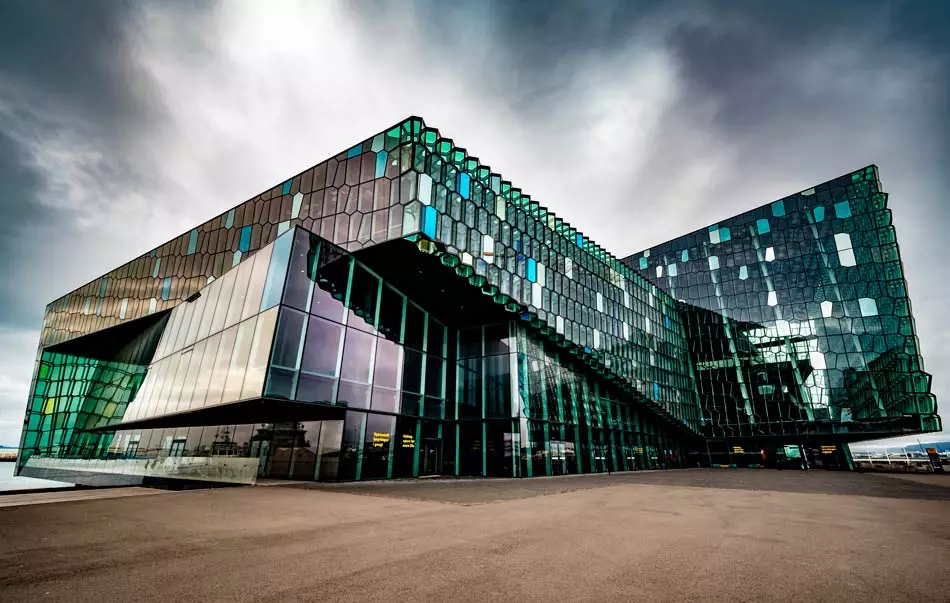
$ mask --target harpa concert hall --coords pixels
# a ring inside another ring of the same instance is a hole
[[[47,305],[18,460],[19,474],[89,484],[217,482],[252,483],[259,479],[362,480],[432,475],[521,477],[698,466],[852,468],[847,442],[940,430],[930,376],[924,371],[894,229],[876,166],[864,168],[622,259],[615,257],[415,116],[268,190]]]

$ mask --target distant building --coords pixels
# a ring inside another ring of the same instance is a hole
[[[872,166],[620,261],[425,124],[413,117],[280,184],[48,305],[17,465],[20,474],[85,483],[142,483],[166,478],[251,483],[260,477],[329,480],[359,480],[432,474],[520,477],[718,464],[775,466],[803,456],[810,466],[849,467],[846,441],[939,430],[940,422],[921,362],[890,214]]]

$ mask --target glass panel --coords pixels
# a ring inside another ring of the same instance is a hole
[[[300,370],[332,376],[337,374],[340,345],[343,329],[341,325],[333,323],[318,317],[310,317],[303,357]]]
[[[360,475],[360,480],[371,479],[384,479],[388,477],[390,464],[389,459],[391,452],[393,435],[395,424],[395,417],[382,415],[368,414],[366,421],[363,452]]]
[[[372,369],[372,362],[376,337],[355,329],[347,328],[344,346],[341,378],[360,383],[369,383]]]
[[[206,340],[206,346],[201,365],[200,366],[190,404],[189,408],[198,408],[204,405],[207,395],[214,367],[214,363],[220,342],[221,334],[215,334]]]
[[[182,392],[178,405],[178,410],[186,410],[190,408],[193,394],[196,388],[200,367],[204,360],[206,346],[207,340],[196,343],[193,349],[192,356],[189,368],[183,383]]]
[[[184,343],[187,337],[187,333],[190,327],[196,304],[185,302],[181,304],[181,310],[183,314],[180,327],[176,336],[175,342],[169,350],[169,353],[180,351],[185,347]]]
[[[183,342],[183,348],[193,344],[197,341],[197,336],[205,310],[207,306],[207,296],[201,295],[198,299],[190,303],[194,308],[191,322],[185,339]]]
[[[217,281],[215,281],[204,289],[203,296],[207,298],[207,304],[196,336],[196,340],[200,340],[206,338],[211,333],[211,329],[218,301],[220,298],[222,289],[221,284]]]
[[[178,360],[177,369],[170,384],[167,396],[165,398],[165,406],[162,410],[162,414],[167,414],[176,412],[179,399],[181,395],[182,386],[193,356],[193,349],[189,349],[175,355]]]
[[[411,303],[407,303],[406,310],[404,345],[420,351],[423,349],[425,318],[425,313],[417,306]]]
[[[347,412],[343,429],[339,467],[337,477],[341,480],[352,480],[357,479],[357,468],[359,452],[362,446],[363,423],[365,419],[365,413],[359,412]]]
[[[239,323],[234,348],[230,361],[222,402],[230,402],[239,400],[252,342],[255,325],[257,321],[257,317]]]
[[[294,249],[295,256],[302,248],[305,255],[308,245],[301,245],[298,241],[309,239],[310,235],[302,230],[296,230],[293,236],[288,234],[280,237],[274,242],[270,263],[260,309],[265,310],[280,303],[288,268],[288,257],[290,253],[291,244],[295,244]],[[294,303],[295,307],[305,308]]]
[[[402,351],[402,347],[395,343],[387,339],[379,338],[377,341],[377,347],[375,361],[375,368],[373,381],[374,385],[394,389],[399,389],[401,385],[401,373],[403,365]]]
[[[405,297],[387,285],[384,285],[382,290],[378,321],[380,334],[394,341],[399,341],[401,334],[403,314],[403,310],[405,302]]]
[[[314,289],[310,312],[337,322],[343,322],[345,308],[342,302],[345,298],[349,281],[350,264],[351,259],[336,248],[323,244],[319,256],[317,282]]]
[[[379,293],[380,281],[359,264],[355,264],[353,268],[349,302],[349,318],[347,322],[348,326],[374,332],[377,301]]]
[[[422,353],[411,349],[405,349],[404,353],[402,378],[403,382],[402,386],[404,390],[420,394],[422,385],[421,379],[422,367]]]
[[[218,281],[221,291],[216,306],[212,321],[210,332],[215,333],[219,332],[223,329],[237,275],[237,270],[230,270]]]
[[[298,369],[301,345],[306,317],[304,313],[282,306],[277,328],[277,333],[273,348],[272,365],[293,369]]]
[[[209,385],[208,394],[204,405],[209,406],[221,403],[228,374],[228,370],[230,363],[236,338],[238,327],[234,326],[222,332]]]
[[[296,397],[298,401],[331,404],[335,402],[334,388],[336,381],[334,378],[309,374],[301,372],[298,377],[298,383]]]
[[[306,311],[311,289],[316,278],[315,271],[319,246],[317,238],[302,230],[298,230],[293,241],[293,249],[289,259],[289,269],[285,259],[281,265],[274,267],[276,262],[272,261],[272,270],[282,268],[287,279],[286,286],[282,277],[279,284],[284,287],[283,298],[284,304]],[[278,252],[275,250],[275,259]],[[278,284],[274,284],[275,289]]]
[[[236,278],[225,323],[225,327],[230,327],[237,323],[240,319],[247,293],[247,287],[251,276],[252,262],[244,261],[237,268]]]
[[[245,399],[259,397],[262,393],[267,366],[267,360],[270,354],[277,314],[276,307],[260,314],[258,318],[247,369],[242,389],[241,397]]]
[[[249,280],[247,293],[242,314],[242,320],[260,312],[262,295],[274,246],[270,245],[263,248],[256,253],[253,259],[253,264]]]

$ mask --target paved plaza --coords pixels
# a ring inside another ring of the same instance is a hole
[[[109,498],[91,498],[44,504],[22,504],[0,508],[0,601],[498,601],[946,601],[950,595],[950,576],[946,566],[950,541],[950,476],[922,476],[914,481],[888,475],[740,470],[690,470],[514,480],[426,480],[380,483],[231,488]]]

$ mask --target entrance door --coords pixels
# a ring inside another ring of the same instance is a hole
[[[421,475],[440,475],[442,470],[442,439],[423,439],[422,444]]]

